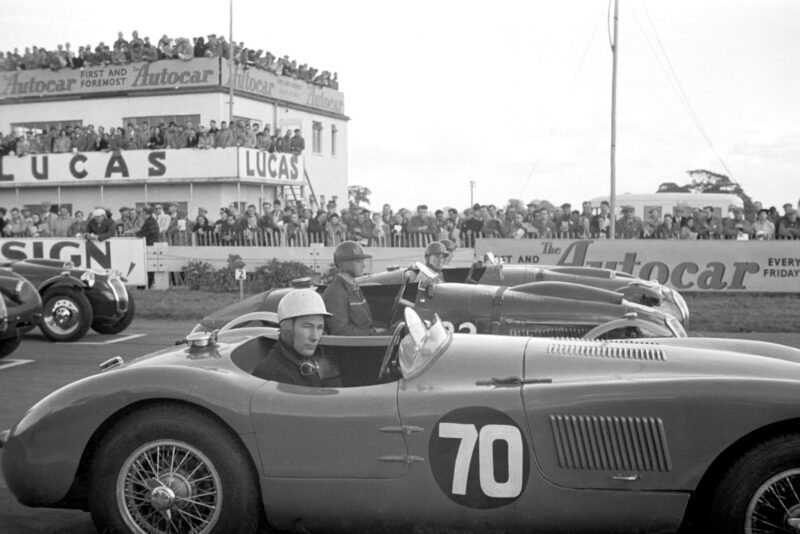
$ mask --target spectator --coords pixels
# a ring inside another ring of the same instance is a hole
[[[323,210],[319,209],[314,217],[309,220],[306,231],[309,238],[309,243],[321,243],[329,246],[325,239],[326,235],[326,226],[328,218],[327,213]]]
[[[290,152],[297,156],[301,154],[305,148],[305,142],[302,136],[301,137],[300,129],[294,129],[294,135],[290,141]]]
[[[775,226],[773,222],[768,219],[769,211],[762,208],[757,213],[757,218],[753,228],[755,238],[759,240],[771,240],[775,238]]]
[[[113,220],[107,216],[106,211],[102,208],[96,208],[92,213],[92,217],[86,224],[85,236],[88,240],[97,241],[103,241],[116,235],[116,226]]]
[[[695,222],[699,239],[719,239],[722,234],[723,226],[721,220],[714,215],[714,208],[711,206],[705,206],[702,211],[701,215]]]
[[[335,213],[329,215],[326,225],[326,243],[330,246],[335,246],[346,240],[347,229],[341,222],[339,214]]]
[[[778,238],[785,239],[795,239],[800,238],[800,223],[798,220],[798,211],[789,205],[789,207],[785,207],[785,215],[779,221],[776,233]]]
[[[723,234],[726,239],[732,239],[743,240],[740,234],[753,235],[753,225],[744,218],[744,211],[740,208],[733,207],[732,209],[733,217],[728,217],[723,220]]]
[[[227,122],[223,120],[220,124],[220,128],[216,136],[215,143],[215,147],[222,148],[236,146],[235,138],[233,133],[227,126]]]
[[[236,221],[235,213],[227,212],[224,222],[220,226],[219,231],[220,241],[220,245],[227,246],[234,246],[239,244],[242,228]]]
[[[196,218],[192,227],[192,231],[195,237],[194,242],[200,245],[210,245],[215,244],[213,241],[214,227],[209,222],[205,214],[200,213]]]
[[[75,235],[69,232],[73,224],[74,220],[71,216],[67,207],[63,205],[59,207],[58,216],[53,219],[51,227],[51,235],[55,237],[70,237]]]
[[[120,215],[119,219],[117,224],[123,226],[123,233],[127,235],[127,232],[131,230],[135,230],[136,228],[134,224],[133,211],[130,207],[123,207],[119,209]]]
[[[663,216],[663,220],[656,228],[655,233],[655,237],[659,239],[678,239],[680,236],[680,227],[671,214],[667,213]]]
[[[9,237],[24,237],[26,236],[28,224],[21,215],[20,211],[17,207],[10,209],[10,217],[6,222],[4,229],[5,235]]]
[[[409,234],[414,234],[434,238],[436,234],[436,224],[434,218],[429,215],[428,210],[428,206],[424,204],[417,205],[417,207],[415,215],[410,218],[407,229]]]
[[[616,237],[624,239],[635,239],[641,237],[642,233],[642,220],[634,215],[635,207],[625,205],[621,208],[623,215],[621,218],[616,221]]]
[[[68,232],[68,236],[82,237],[86,231],[86,222],[84,219],[84,214],[81,210],[75,211],[75,216],[71,225]]]
[[[693,240],[698,238],[698,234],[695,228],[695,220],[693,216],[688,216],[685,220],[683,225],[680,230],[680,239],[688,239]]]

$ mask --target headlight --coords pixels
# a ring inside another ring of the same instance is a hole
[[[95,281],[95,276],[94,272],[90,271],[86,271],[80,276],[80,280],[81,280],[90,288],[94,287]]]

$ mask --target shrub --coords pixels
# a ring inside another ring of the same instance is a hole
[[[216,272],[216,285],[219,291],[238,291],[240,282],[235,279],[235,269],[244,268],[245,264],[239,255],[232,254],[228,256],[227,266],[220,269]]]
[[[200,289],[213,288],[215,280],[215,269],[209,263],[198,260],[191,260],[182,270],[185,285],[190,289],[198,290]]]
[[[318,278],[316,274],[311,268],[300,262],[292,261],[283,261],[273,258],[267,263],[259,267],[252,276],[252,281],[249,275],[247,289],[252,292],[258,292],[280,287],[290,287],[292,280],[305,277]]]

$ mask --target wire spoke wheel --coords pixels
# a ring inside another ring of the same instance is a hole
[[[769,479],[758,488],[749,503],[745,518],[745,534],[776,534],[780,533],[795,534],[800,533],[800,469],[790,469],[777,474]]]
[[[77,306],[72,300],[64,298],[60,298],[49,303],[45,312],[43,320],[45,321],[50,329],[64,335],[70,334],[78,328],[80,320],[80,311]]]
[[[173,440],[158,440],[144,444],[128,456],[118,474],[116,485],[116,500],[124,522],[134,533],[161,534],[181,533],[204,534],[212,531],[217,523],[222,507],[223,494],[220,476],[216,468],[206,455],[196,448],[186,443]]]

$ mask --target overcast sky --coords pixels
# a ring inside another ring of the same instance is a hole
[[[338,74],[348,117],[350,182],[372,189],[372,205],[414,206],[424,201],[434,208],[447,206],[466,207],[470,201],[470,180],[475,181],[474,201],[503,204],[511,197],[573,203],[608,193],[612,56],[610,51],[606,0],[422,1],[387,2],[234,0],[234,39]],[[617,193],[653,193],[661,182],[688,183],[687,169],[706,169],[730,175],[755,199],[769,206],[800,200],[800,3],[795,0],[620,0],[617,165]],[[228,1],[178,3],[146,0],[119,2],[29,0],[5,4],[0,19],[0,51],[34,45],[50,48],[67,41],[74,45],[115,41],[117,31],[136,31],[156,42],[161,35],[187,36],[228,33]]]

